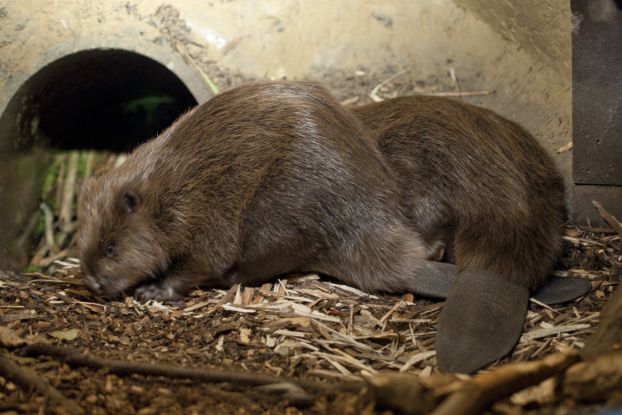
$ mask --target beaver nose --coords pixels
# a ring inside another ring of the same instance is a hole
[[[97,282],[95,278],[92,275],[88,274],[84,276],[84,280],[85,284],[89,290],[95,294],[101,294],[101,284]]]

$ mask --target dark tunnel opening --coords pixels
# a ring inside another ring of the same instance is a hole
[[[59,59],[40,70],[26,82],[12,99],[0,121],[1,138],[0,149],[29,147],[35,143],[63,150],[74,149],[91,149],[117,151],[127,151],[159,133],[169,125],[182,113],[197,103],[190,91],[176,75],[160,63],[140,54],[118,49],[96,49],[78,52]]]
[[[0,269],[24,270],[37,242],[35,235],[41,221],[40,209],[47,177],[51,177],[52,162],[65,153],[88,150],[117,153],[126,152],[161,132],[185,111],[198,104],[189,89],[172,71],[158,62],[140,54],[118,49],[94,49],[73,53],[48,64],[26,80],[12,97],[0,117],[0,236]]]

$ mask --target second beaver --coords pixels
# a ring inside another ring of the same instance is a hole
[[[425,96],[402,97],[352,109],[373,136],[385,158],[396,173],[401,191],[402,210],[413,228],[417,230],[428,244],[446,245],[446,259],[456,263],[460,272],[458,281],[451,291],[441,315],[437,340],[437,358],[442,369],[453,371],[470,372],[510,351],[519,337],[528,303],[527,294],[544,283],[560,252],[561,242],[561,227],[565,217],[564,185],[552,159],[525,129],[489,110],[445,98]]]

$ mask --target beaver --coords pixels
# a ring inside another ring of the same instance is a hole
[[[398,178],[403,213],[427,244],[440,244],[446,247],[445,259],[458,265],[459,276],[448,294],[446,303],[440,315],[436,349],[439,366],[448,371],[471,372],[509,352],[519,338],[527,308],[529,294],[544,284],[560,253],[562,225],[566,214],[563,181],[551,158],[531,134],[519,125],[489,110],[446,98],[419,95],[398,98],[351,109],[365,125]],[[586,291],[585,281],[580,281],[578,292]]]
[[[188,289],[199,285],[227,287],[235,283],[259,283],[282,274],[311,271],[324,273],[367,290],[397,292],[410,289],[417,279],[446,275],[447,264],[426,261],[434,248],[428,247],[402,214],[396,177],[355,116],[337,103],[325,89],[315,84],[300,82],[261,82],[244,85],[225,92],[185,114],[158,137],[137,147],[121,166],[84,184],[79,204],[78,248],[86,285],[97,294],[111,296],[135,288],[139,298],[179,299]]]
[[[79,203],[78,249],[85,283],[96,295],[111,296],[133,291],[141,299],[178,299],[195,286],[229,287],[235,283],[257,284],[296,272],[320,272],[368,291],[409,292],[448,299],[441,316],[437,345],[439,365],[445,370],[472,372],[510,351],[520,334],[530,291],[543,283],[559,249],[559,234],[563,208],[563,186],[552,161],[524,129],[492,112],[445,99],[413,97],[352,109],[343,108],[321,85],[305,82],[256,82],[233,88],[194,108],[156,138],[137,147],[122,166],[85,182]]]

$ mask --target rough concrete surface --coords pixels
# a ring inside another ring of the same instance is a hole
[[[547,1],[537,0],[456,0],[457,3],[465,7],[477,15],[503,37],[516,42],[532,54],[536,60],[543,61],[558,72],[562,77],[567,77],[571,68],[571,40],[570,36],[572,21],[571,17],[570,4],[569,0],[551,0]]]
[[[465,91],[495,91],[491,94],[462,99],[491,108],[527,127],[555,157],[565,177],[571,179],[570,153],[556,154],[556,150],[571,141],[571,94],[569,8],[568,2],[464,0],[389,1],[377,0],[267,0],[259,2],[250,0],[154,0],[132,1],[37,0],[9,1],[0,1],[0,116],[5,113],[4,120],[27,117],[20,107],[26,81],[47,65],[69,54],[92,48],[118,48],[135,52],[155,60],[176,74],[200,103],[211,95],[200,71],[203,71],[223,89],[252,78],[318,79],[329,86],[340,99],[350,97],[353,82],[370,87],[402,71],[410,71],[401,75],[420,92],[448,89]],[[5,134],[0,139],[0,187],[4,200],[22,200],[11,204],[3,203],[0,212],[0,231],[5,241],[17,238],[27,216],[15,212],[32,210],[35,205],[33,198],[6,195],[10,189],[30,189],[33,184],[22,186],[14,165],[5,161],[26,156],[28,148],[7,150],[14,139]],[[8,253],[6,245],[0,241],[0,256]],[[453,69],[457,84],[449,76]],[[14,108],[7,113],[10,101]]]

